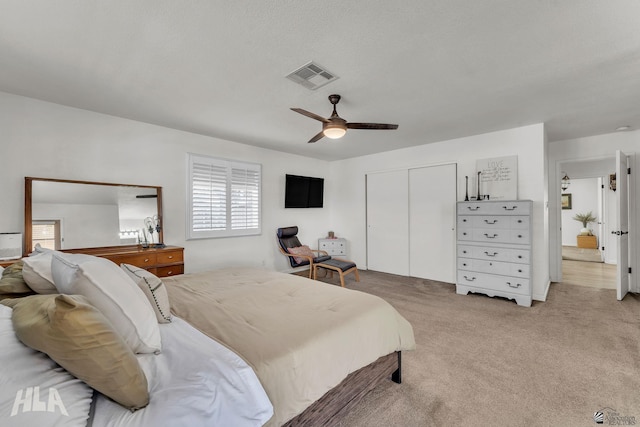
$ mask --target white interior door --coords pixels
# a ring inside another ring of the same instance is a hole
[[[407,276],[409,275],[408,194],[408,170],[394,171],[368,174],[366,178],[367,204],[367,268],[371,270]]]
[[[409,276],[424,278],[451,283],[455,283],[455,241],[456,195],[456,164],[450,164],[419,168],[409,170]]]
[[[618,225],[617,230],[613,232],[617,237],[617,249],[618,253],[617,272],[617,299],[622,300],[629,291],[629,277],[628,273],[629,263],[629,258],[628,253],[629,249],[628,238],[629,240],[628,211],[628,165],[627,156],[620,151],[616,151],[616,201],[618,213]]]

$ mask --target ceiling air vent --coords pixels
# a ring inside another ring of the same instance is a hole
[[[339,78],[315,62],[309,62],[286,76],[289,79],[311,90],[317,89]]]

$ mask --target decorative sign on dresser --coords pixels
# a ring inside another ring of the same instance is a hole
[[[530,307],[532,300],[531,271],[531,252],[532,230],[531,218],[532,202],[529,200],[501,201],[457,202],[457,270],[456,293],[464,295],[473,292],[513,299],[520,305]]]
[[[340,238],[323,238],[318,240],[318,249],[326,252],[332,256],[347,256],[347,248],[346,239]]]

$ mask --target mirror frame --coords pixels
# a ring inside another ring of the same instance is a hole
[[[40,181],[66,183],[126,187],[130,187],[151,188],[157,190],[157,212],[160,229],[158,233],[158,238],[159,244],[164,244],[163,231],[164,232],[162,206],[162,187],[158,186],[111,183],[86,181],[30,177],[25,177],[25,199],[24,222],[24,244],[23,255],[26,256],[31,252],[33,242],[32,239],[32,207],[33,185],[33,181]],[[124,245],[120,246],[105,246],[99,248],[117,248],[124,249],[128,247],[138,247],[138,245]],[[69,251],[76,251],[79,249],[94,249],[92,248],[70,248]]]

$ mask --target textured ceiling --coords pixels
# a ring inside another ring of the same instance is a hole
[[[339,159],[542,122],[546,123],[549,141],[613,132],[620,125],[640,126],[640,0],[440,0],[409,0],[395,3],[387,0],[267,1],[75,0],[0,0],[0,91],[277,150],[324,159]],[[350,130],[344,138],[307,144],[307,140],[321,130],[321,123],[290,111],[289,107],[299,107],[327,117],[332,110],[326,96],[334,92],[343,96],[337,110],[347,121],[398,123],[397,131]],[[341,78],[313,92],[283,77],[313,59]]]

